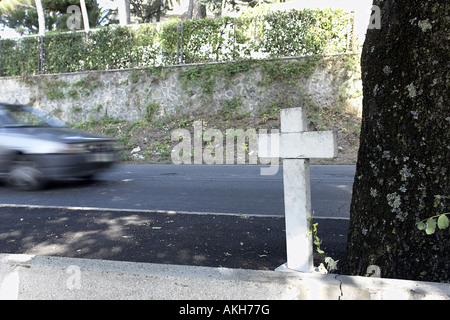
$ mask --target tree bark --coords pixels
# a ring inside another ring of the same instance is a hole
[[[206,17],[206,6],[202,4],[201,4],[199,0],[190,0],[189,3],[187,15],[187,19],[193,19],[191,18],[197,19],[201,19]]]
[[[423,1],[411,0],[375,0],[374,4],[381,8],[381,29],[368,30],[363,49],[361,62],[363,86],[363,115],[360,145],[351,206],[351,218],[347,250],[347,273],[364,276],[369,265],[380,266],[382,277],[449,282],[450,250],[449,229],[439,230],[431,236],[417,229],[418,222],[431,216],[450,211],[450,123],[449,90],[450,84],[449,71],[449,2],[438,0]]]

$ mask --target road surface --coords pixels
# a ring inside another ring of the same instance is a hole
[[[259,176],[259,166],[198,166],[152,165],[118,165],[113,170],[103,173],[95,181],[71,180],[53,183],[43,190],[32,192],[17,192],[0,185],[0,253],[19,253],[127,261],[272,270],[286,261],[286,256],[282,172],[274,176]],[[349,207],[354,171],[354,166],[311,166],[312,206],[319,223],[319,236],[323,242],[322,247],[328,255],[344,261],[348,226]],[[316,266],[320,261],[316,254],[315,259]]]
[[[246,165],[118,165],[111,170],[100,175],[94,181],[72,180],[51,183],[45,190],[33,192],[16,192],[0,185],[0,204],[15,204],[53,206],[92,207],[101,208],[130,209],[195,212],[228,213],[254,215],[284,216],[282,167],[275,176],[263,176],[259,174],[260,166]],[[316,217],[348,218],[355,166],[311,166],[311,179],[312,207]]]

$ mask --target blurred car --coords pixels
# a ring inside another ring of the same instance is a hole
[[[42,188],[47,181],[75,177],[89,178],[98,172],[111,166],[117,160],[117,154],[115,146],[115,140],[107,137],[77,131],[66,128],[63,122],[48,115],[45,111],[25,106],[0,103],[0,179],[4,180],[8,185],[21,190],[30,190]]]

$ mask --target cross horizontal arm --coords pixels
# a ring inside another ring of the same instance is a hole
[[[323,158],[334,158],[338,156],[337,132],[333,131],[305,131],[303,132],[293,132],[274,134],[259,134],[258,152],[258,156],[271,158],[280,157],[286,159],[300,159]]]

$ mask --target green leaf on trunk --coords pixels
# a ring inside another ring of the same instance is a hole
[[[420,221],[417,226],[419,230],[424,230],[425,228],[425,223],[422,221]]]
[[[448,227],[449,227],[449,220],[445,214],[442,214],[438,219],[437,224],[439,229],[444,229]]]
[[[433,218],[429,218],[426,222],[426,228],[425,230],[426,234],[430,235],[434,233],[436,228],[436,220]]]

